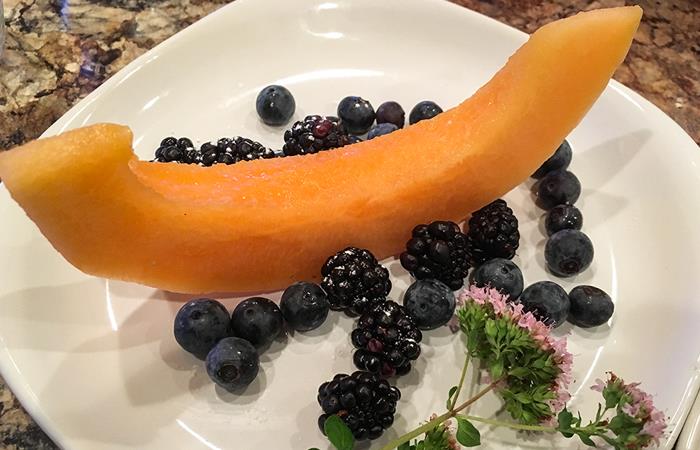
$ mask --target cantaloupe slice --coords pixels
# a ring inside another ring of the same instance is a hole
[[[642,14],[639,7],[626,7],[592,11],[552,23],[538,30],[495,77],[464,103],[434,118],[380,138],[320,154],[241,163],[231,166],[201,167],[136,161],[132,151],[130,130],[119,125],[95,125],[31,143],[0,155],[0,176],[15,199],[68,261],[89,274],[131,281],[180,292],[277,290],[296,280],[318,278],[321,264],[330,255],[348,245],[368,248],[381,258],[400,253],[414,225],[437,219],[460,220],[525,180],[552,152],[591,107],[626,54]]]

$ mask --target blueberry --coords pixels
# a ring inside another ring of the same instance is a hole
[[[360,137],[355,135],[351,135],[349,136],[348,137],[349,143],[352,144],[360,142],[361,142],[364,140]]]
[[[598,326],[603,324],[609,320],[614,311],[614,305],[609,295],[602,290],[596,287],[587,285],[576,286],[569,294],[570,306],[568,321],[575,325],[586,328]]]
[[[591,264],[594,255],[594,251],[592,243],[588,236],[577,230],[562,230],[553,234],[548,240],[545,246],[545,259],[548,269],[554,274],[558,276],[565,277],[572,276],[582,272]]]
[[[259,369],[259,359],[257,351],[251,343],[243,339],[236,337],[227,337],[219,342],[208,354],[206,358],[206,369],[209,376],[216,384],[229,391],[235,391],[248,385],[254,380],[258,373]]]
[[[420,102],[414,106],[409,115],[409,123],[414,124],[423,120],[433,118],[444,111],[434,102],[425,100]]]
[[[569,297],[561,286],[551,281],[540,281],[529,286],[523,291],[519,298],[519,302],[524,305],[524,310],[530,312],[543,322],[554,327],[558,327],[566,320],[570,306]]]
[[[403,303],[405,307],[415,320],[417,328],[427,330],[434,329],[446,324],[452,317],[456,306],[454,293],[448,286],[437,280],[429,279],[415,281],[407,290],[404,296]]]
[[[229,315],[224,305],[215,300],[203,298],[192,300],[182,306],[175,317],[174,326],[174,333],[175,339],[180,346],[200,359],[204,359],[209,351],[222,339],[230,335],[229,324]]]
[[[279,336],[282,331],[283,323],[283,317],[279,308],[275,303],[268,299],[260,297],[253,297],[243,301],[237,305],[232,314],[231,319],[231,328],[233,335],[247,340],[257,348],[262,348],[267,346],[271,343]]]
[[[295,101],[293,96],[287,88],[277,85],[270,85],[261,90],[256,99],[256,109],[259,116],[265,124],[273,126],[279,126],[288,123],[295,111]]]
[[[389,101],[381,104],[376,111],[376,118],[377,124],[388,123],[395,125],[398,128],[403,128],[405,121],[405,113],[400,104],[394,101]]]
[[[568,141],[564,140],[562,144],[557,148],[553,155],[544,162],[532,175],[533,178],[542,178],[548,173],[555,170],[563,170],[568,167],[572,159],[572,150]]]
[[[380,136],[388,134],[398,129],[395,124],[387,123],[382,123],[376,125],[372,127],[368,133],[367,138],[369,140],[373,139]]]
[[[350,134],[360,135],[366,133],[370,128],[374,122],[376,116],[373,108],[369,101],[357,96],[349,96],[342,99],[337,108],[337,113]]]
[[[500,291],[501,293],[508,294],[510,299],[517,299],[522,292],[524,283],[522,273],[516,264],[507,259],[499,258],[494,258],[479,266],[473,273],[473,283],[480,287],[488,285]]]
[[[579,197],[581,192],[581,185],[577,177],[569,171],[563,170],[557,170],[549,173],[540,181],[538,188],[538,199],[542,207],[546,209],[550,209],[559,204],[574,204]]]
[[[564,204],[560,205],[557,205],[548,212],[545,219],[545,228],[548,236],[550,236],[558,231],[565,229],[579,230],[582,228],[583,220],[581,211],[573,205]]]
[[[327,318],[330,306],[327,296],[320,286],[313,283],[305,282],[298,282],[288,287],[284,292],[281,298],[280,305],[281,312],[288,325],[293,329],[299,331],[309,331],[318,328]]]

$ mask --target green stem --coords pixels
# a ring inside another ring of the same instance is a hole
[[[383,450],[391,450],[397,448],[401,445],[431,430],[442,423],[457,415],[458,412],[465,409],[478,400],[490,391],[505,378],[505,374],[504,376],[492,382],[474,396],[457,407],[443,414],[421,426],[393,440],[380,449]]]
[[[458,385],[448,409],[453,410],[456,404],[464,382],[466,374],[470,359],[469,352],[466,355],[464,364],[461,373]]]
[[[401,445],[431,430],[436,427],[441,423],[451,418],[452,416],[452,412],[448,412],[432,420],[408,433],[405,434],[393,440],[380,449],[383,450],[392,450],[397,448]]]
[[[504,375],[488,385],[474,396],[451,411],[451,417],[453,417],[459,412],[467,408],[477,401],[489,392],[506,378],[506,375]]]
[[[478,416],[462,415],[466,420],[474,421],[496,426],[500,426],[518,430],[534,431],[543,432],[555,433],[557,431],[555,427],[551,427],[536,425],[528,425],[485,418],[479,417]]]

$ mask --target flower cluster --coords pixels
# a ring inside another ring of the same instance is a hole
[[[615,435],[615,443],[622,448],[643,448],[653,443],[657,445],[667,426],[664,414],[654,406],[652,396],[639,388],[640,383],[633,383],[625,384],[623,380],[610,371],[606,381],[597,379],[595,385],[590,388],[603,394],[605,401],[605,410],[612,409],[617,413],[609,422],[608,427]]]
[[[407,442],[397,448],[397,450],[460,450],[461,448],[455,437],[455,431],[451,421],[448,420],[437,425],[425,433],[422,439],[418,439],[412,443]],[[436,419],[438,415],[434,414],[428,419],[432,421]]]
[[[551,423],[570,398],[567,388],[571,382],[572,355],[566,350],[566,339],[557,339],[551,335],[551,328],[535,317],[532,313],[524,311],[522,304],[509,302],[508,297],[494,289],[471,286],[462,291],[458,298],[463,305],[457,312],[461,327],[467,338],[467,346],[470,356],[480,358],[490,373],[492,380],[501,381],[498,391],[506,402],[506,410],[519,422],[528,424]]]

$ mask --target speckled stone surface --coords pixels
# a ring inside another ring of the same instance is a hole
[[[6,50],[0,62],[0,149],[7,149],[38,136],[73,105],[129,62],[166,38],[225,4],[225,0],[5,0]],[[700,25],[700,0],[643,1],[638,1],[646,12],[635,43],[625,63],[616,73],[615,78],[645,96],[677,121],[696,141],[700,142]],[[625,1],[611,0],[590,1],[582,0],[452,0],[457,3],[488,15],[530,33],[546,22],[573,14],[578,10],[621,5]],[[57,448],[26,413],[0,377],[0,449],[52,449]]]

